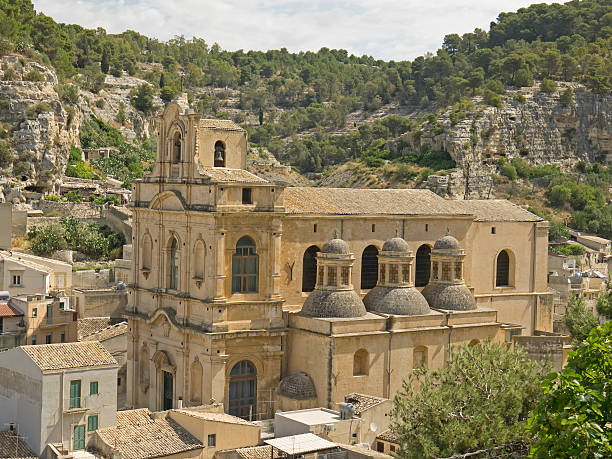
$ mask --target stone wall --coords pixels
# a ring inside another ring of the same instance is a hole
[[[56,212],[64,216],[72,216],[78,218],[100,218],[102,206],[87,202],[73,202],[51,201],[41,200],[38,204],[38,208],[43,211],[46,216],[51,212]]]
[[[73,272],[73,288],[82,288],[86,289],[97,288],[106,288],[111,286],[110,269],[104,269],[99,271],[91,270],[81,270]]]
[[[122,207],[112,206],[107,206],[102,209],[101,215],[107,225],[115,231],[123,234],[127,244],[131,243],[132,236],[131,213],[128,209]]]
[[[550,361],[554,369],[558,371],[563,368],[565,363],[564,358],[564,347],[568,339],[567,337],[559,336],[513,336],[513,343],[524,348],[530,358],[539,361]]]

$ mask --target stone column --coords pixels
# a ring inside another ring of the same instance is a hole
[[[224,301],[225,297],[224,286],[226,277],[225,272],[226,271],[225,264],[225,229],[220,229],[215,233],[216,245],[216,259],[215,282],[215,290],[214,301]]]

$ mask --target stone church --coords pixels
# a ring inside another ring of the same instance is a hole
[[[247,133],[231,121],[203,119],[191,111],[182,97],[168,105],[154,125],[158,135],[157,159],[152,172],[133,187],[133,282],[126,311],[129,321],[128,366],[128,405],[156,410],[221,401],[227,412],[248,419],[272,418],[275,411],[319,406],[335,408],[350,391],[391,398],[409,373],[419,366],[442,367],[452,345],[484,340],[509,341],[512,335],[552,331],[551,299],[546,286],[548,225],[544,220],[505,200],[449,201],[423,189],[349,189],[282,187],[246,171]]]

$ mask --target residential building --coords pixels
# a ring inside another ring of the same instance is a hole
[[[16,425],[19,432],[37,455],[41,455],[49,443],[57,449],[64,452],[84,449],[90,436],[94,431],[115,425],[117,398],[116,384],[118,364],[109,352],[96,341],[16,347],[0,353],[0,425]]]
[[[22,295],[33,295],[40,294],[45,295],[52,291],[65,292],[69,293],[72,287],[72,266],[67,263],[20,252],[4,250],[0,252],[0,290],[9,291],[11,297]]]
[[[16,425],[10,425],[8,429],[4,430],[0,430],[0,458],[7,459],[38,459],[38,455],[33,452],[24,440],[18,433]]]
[[[0,292],[0,350],[6,349],[26,344],[26,325],[23,311],[12,305],[9,296],[9,292]]]

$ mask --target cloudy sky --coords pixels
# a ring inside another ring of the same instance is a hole
[[[179,0],[33,0],[36,10],[51,16],[58,22],[76,23],[89,28],[102,27],[113,34],[129,29],[163,40],[181,34],[188,38],[195,36],[203,38],[210,44],[217,42],[224,49],[264,50],[285,47],[291,51],[317,50],[324,46],[331,48],[342,48],[358,55],[366,54],[383,59],[411,59],[439,47],[445,34],[470,32],[477,26],[486,30],[500,11],[512,11],[538,1],[520,0]]]

